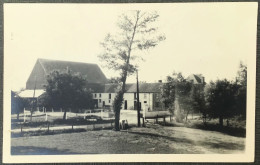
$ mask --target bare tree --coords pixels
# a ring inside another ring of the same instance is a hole
[[[159,16],[156,12],[144,12],[137,10],[125,12],[120,16],[117,24],[119,29],[117,34],[112,35],[110,34],[107,35],[104,40],[101,44],[103,48],[104,52],[99,56],[100,60],[104,61],[107,67],[116,71],[120,71],[120,82],[121,87],[115,98],[113,107],[115,114],[115,130],[118,131],[120,130],[119,126],[120,114],[121,106],[122,108],[124,94],[126,90],[126,81],[127,77],[135,72],[138,68],[138,64],[133,62],[144,59],[140,56],[141,52],[146,51],[153,47],[157,46],[157,44],[165,39],[164,35],[159,35],[155,23]]]

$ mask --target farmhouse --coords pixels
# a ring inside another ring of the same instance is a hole
[[[142,109],[151,110],[158,110],[162,108],[160,104],[159,97],[160,99],[160,88],[162,84],[161,82],[157,83],[140,83],[139,86],[139,104],[141,108]],[[113,105],[113,101],[119,89],[119,86],[115,84],[105,84],[104,86],[104,90],[97,93],[93,93],[93,98],[95,101],[96,107],[109,107]],[[133,84],[126,84],[126,92],[124,95],[123,109],[128,110],[126,109],[136,110],[137,108],[137,93],[136,95],[137,88],[136,84],[132,83]]]

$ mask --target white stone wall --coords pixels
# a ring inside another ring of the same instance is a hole
[[[93,99],[98,99],[98,108],[102,108],[103,106],[103,101],[105,101],[105,105],[108,105],[112,106],[113,104],[114,99],[116,95],[116,93],[99,93],[93,93]],[[144,110],[144,109],[148,110],[148,108],[151,110],[153,110],[154,107],[153,102],[153,93],[139,93],[139,100],[141,104],[141,109]],[[133,110],[134,108],[134,102],[138,100],[134,98],[135,93],[125,93],[124,96],[124,101],[122,107],[122,109],[125,109],[125,101],[127,101],[127,109],[129,110]],[[109,94],[111,94],[111,99],[109,99]],[[96,94],[96,98],[95,95],[95,94]],[[100,94],[101,94],[101,98],[100,95]]]
[[[147,108],[148,109],[149,107],[151,111],[153,108],[153,93],[139,93],[139,100],[141,104],[141,109]],[[125,101],[127,101],[127,109],[133,110],[134,108],[134,102],[138,100],[134,98],[134,93],[125,93],[124,96],[124,100],[123,109],[125,109]]]
[[[98,99],[98,106],[99,108],[103,107],[103,101],[105,101],[105,105],[109,105],[111,106],[113,105],[113,101],[116,95],[116,93],[99,93],[93,93],[93,99]],[[109,94],[111,94],[111,99],[109,99]],[[101,94],[101,98],[100,95],[100,94]],[[96,94],[96,98],[95,96]]]

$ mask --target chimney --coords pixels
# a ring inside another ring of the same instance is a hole
[[[205,77],[202,76],[201,79],[203,84],[205,81]]]

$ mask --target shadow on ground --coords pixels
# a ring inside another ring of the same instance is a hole
[[[76,154],[80,154],[78,153],[69,152],[69,150],[59,150],[55,148],[46,148],[42,147],[26,146],[15,146],[17,147],[12,146],[11,149],[11,155],[61,155]]]
[[[157,138],[162,138],[175,142],[188,143],[193,144],[193,141],[186,139],[173,137],[161,135],[152,133],[142,132],[134,132],[132,131],[127,133],[137,134],[139,135],[146,136],[148,138],[152,137]]]
[[[195,125],[191,126],[191,128],[202,129],[200,130],[215,131],[219,132],[229,135],[239,137],[246,137],[246,129],[242,128],[237,128],[225,126],[221,127],[220,125],[216,124],[208,124],[204,125],[200,124],[194,124]]]
[[[245,146],[243,145],[231,142],[222,142],[224,141],[218,142],[205,142],[207,141],[203,142],[202,141],[201,145],[208,146],[211,148],[219,149],[220,147],[220,149],[231,150],[239,150],[243,151],[245,148]]]

